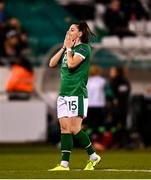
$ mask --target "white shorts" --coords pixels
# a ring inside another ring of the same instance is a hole
[[[81,97],[77,96],[59,96],[57,100],[57,112],[58,118],[67,117],[71,117],[80,116],[85,117],[87,116],[88,102],[88,98]]]

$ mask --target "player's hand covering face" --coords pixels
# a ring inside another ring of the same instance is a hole
[[[70,48],[74,45],[75,41],[73,40],[71,34],[70,36],[69,32],[67,32],[66,35],[65,39],[64,44],[66,48]]]
[[[74,24],[72,25],[71,26],[67,32],[66,35],[65,39],[64,44],[66,48],[72,48],[70,47],[74,46],[75,42],[78,40],[81,35],[81,31],[80,33],[76,25]]]

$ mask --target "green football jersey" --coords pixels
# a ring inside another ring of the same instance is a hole
[[[77,67],[73,69],[69,69],[67,65],[67,63],[66,50],[62,57],[61,62],[61,83],[59,96],[80,96],[87,97],[87,87],[86,87],[88,79],[89,68],[91,52],[91,47],[87,44],[80,44],[72,48],[72,51],[73,55],[80,55],[83,59],[83,60]]]

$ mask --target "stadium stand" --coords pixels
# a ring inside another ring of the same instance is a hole
[[[120,39],[116,36],[109,36],[111,37],[107,37],[103,38],[101,43],[104,48],[106,48],[111,49],[109,48],[113,49],[116,48],[120,48],[121,42],[120,44]]]
[[[77,10],[80,5],[81,1],[72,0],[57,0],[59,1],[51,0],[21,0],[23,1],[15,0],[11,1],[9,0],[5,0],[6,6],[6,13],[10,17],[16,17],[20,21],[23,28],[29,34],[29,44],[33,52],[32,56],[30,58],[34,65],[39,67],[34,67],[35,75],[35,88],[41,103],[44,102],[47,106],[51,107],[54,113],[55,106],[59,85],[60,72],[59,68],[52,71],[48,66],[49,57],[51,57],[61,46],[64,39],[65,33],[68,28],[70,23],[78,19],[78,16],[73,16],[77,14],[81,17],[81,12],[86,13],[90,11],[77,11]],[[92,15],[84,18],[97,36],[92,44],[93,48],[93,55],[90,63],[95,63],[104,68],[107,76],[109,67],[123,65],[129,69],[129,78],[132,84],[132,95],[137,95],[141,94],[146,95],[146,89],[150,82],[151,54],[151,20],[150,19],[135,18],[129,19],[128,28],[137,35],[134,37],[126,37],[120,38],[118,34],[111,36],[108,35],[108,30],[103,21],[103,16],[110,1],[106,1],[83,0],[81,7],[86,3],[87,7],[89,1],[93,2],[90,8]],[[10,66],[0,68],[0,101],[2,107],[3,100],[10,105],[5,94],[5,90],[4,85],[9,74]],[[33,114],[38,110],[34,105],[35,98],[29,102],[29,106],[32,105]],[[77,5],[76,10],[76,14],[72,13],[73,4]],[[30,116],[29,119],[34,117]],[[24,106],[28,109],[28,106]],[[18,113],[15,110],[14,113]]]
[[[29,34],[30,39],[30,45],[33,49],[34,51],[34,55],[38,56],[37,55],[46,53],[49,49],[50,48],[57,43],[62,42],[66,31],[68,27],[68,17],[70,17],[69,20],[70,22],[70,18],[72,19],[71,15],[67,12],[54,1],[53,0],[49,1],[50,0],[44,1],[40,0],[36,1],[30,1],[26,0],[20,1],[16,0],[12,1],[6,0],[6,11],[10,16],[15,17],[16,17],[21,21],[23,28],[27,30]]]

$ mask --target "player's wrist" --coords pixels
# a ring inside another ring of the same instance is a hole
[[[70,48],[65,49],[68,51],[66,52],[72,52],[72,49]]]
[[[67,48],[63,46],[62,49],[65,50]]]

